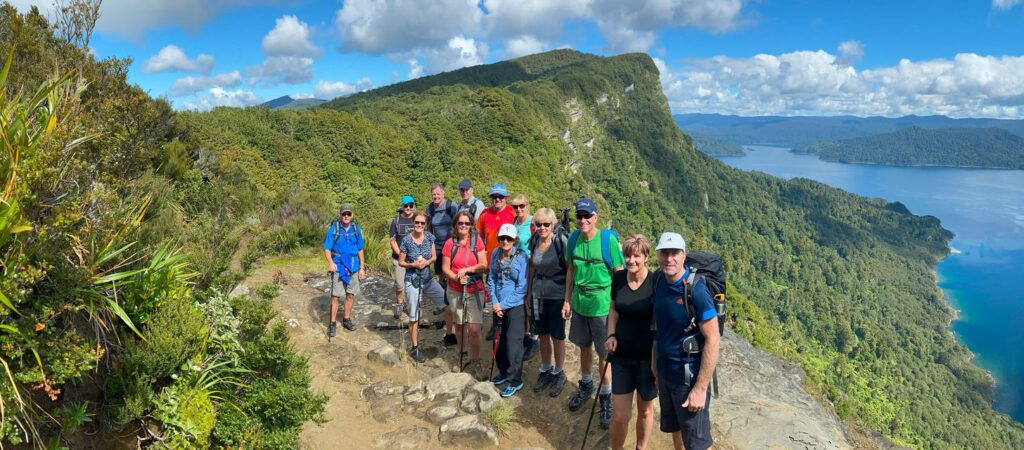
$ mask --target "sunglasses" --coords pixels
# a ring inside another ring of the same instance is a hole
[[[521,205],[511,205],[513,209],[523,209],[527,207],[527,205],[523,204]]]
[[[499,242],[511,242],[515,241],[515,238],[510,237],[506,236],[501,236],[498,238]]]
[[[496,201],[498,200],[502,200],[506,198],[505,196],[497,195],[491,195],[490,197],[491,199]]]
[[[589,219],[593,218],[595,214],[591,213],[577,213],[576,215],[576,219],[579,220],[585,219]]]
[[[550,223],[539,223],[539,222],[535,224],[537,228],[547,228],[552,226],[554,224]]]
[[[415,207],[415,203],[407,203],[403,205],[406,208],[413,208]]]
[[[414,225],[424,225],[427,223],[424,221],[414,221]]]
[[[341,216],[345,217],[346,216],[352,216],[352,213],[350,212],[345,212],[341,213]]]
[[[459,226],[470,226],[473,225],[469,222],[461,222],[461,221],[456,224]]]

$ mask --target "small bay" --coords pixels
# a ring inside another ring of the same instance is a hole
[[[861,195],[902,202],[914,214],[935,216],[956,235],[951,244],[954,251],[937,266],[939,286],[959,315],[952,325],[952,331],[976,356],[975,363],[993,374],[997,382],[994,407],[1024,423],[1024,319],[1024,176],[1024,171],[925,167],[901,167],[834,163],[819,160],[816,156],[791,154],[786,148],[747,145],[748,156],[716,158],[730,166],[747,171],[758,171],[786,179],[801,177],[814,180]]]

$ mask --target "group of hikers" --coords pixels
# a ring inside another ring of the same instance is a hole
[[[460,360],[453,370],[467,372],[479,379],[491,379],[505,398],[524,388],[523,362],[539,351],[542,363],[532,390],[558,398],[567,380],[564,372],[566,325],[570,342],[579,348],[581,380],[568,402],[568,410],[578,412],[596,392],[600,426],[611,429],[612,448],[623,449],[636,393],[636,448],[645,449],[654,423],[654,399],[660,399],[660,430],[672,434],[676,449],[706,449],[712,445],[708,407],[711,395],[709,387],[718,357],[720,329],[715,299],[705,280],[688,264],[685,239],[677,232],[663,232],[654,248],[644,235],[631,235],[621,242],[614,230],[598,228],[599,213],[593,200],[582,198],[575,203],[576,231],[569,233],[565,219],[560,222],[553,209],[541,208],[532,215],[525,195],[510,198],[505,184],[493,183],[488,193],[490,207],[475,197],[471,180],[459,182],[460,202],[447,200],[443,184],[431,186],[431,204],[419,210],[413,196],[405,195],[389,230],[396,287],[395,319],[406,310],[412,346],[408,353],[414,361],[423,362],[418,333],[423,305],[430,301],[446,323],[445,346],[456,346]],[[365,273],[362,235],[349,205],[342,205],[324,240],[323,247],[333,282],[328,336],[334,337],[339,299],[345,297],[342,326],[351,332],[355,328],[351,321],[352,306]],[[486,339],[494,341],[490,372],[484,370],[482,359],[484,310],[489,306],[493,319]],[[658,269],[650,272],[646,263],[655,251]],[[595,352],[601,372],[595,376],[592,367]]]

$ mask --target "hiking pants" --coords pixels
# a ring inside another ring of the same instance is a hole
[[[518,385],[522,380],[522,374],[524,350],[523,342],[525,335],[525,305],[519,305],[508,309],[504,310],[504,317],[500,319],[500,333],[497,354],[497,364],[500,372],[506,376],[510,385]]]

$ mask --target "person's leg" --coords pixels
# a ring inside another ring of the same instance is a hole
[[[681,432],[676,432],[672,433],[673,443],[675,450],[684,450],[683,443]]]
[[[483,301],[483,294],[481,290],[476,292],[467,294],[466,299],[467,303],[466,307],[468,316],[469,328],[470,355],[472,359],[480,360],[483,342],[481,330],[483,321],[483,313],[482,309]]]
[[[585,380],[592,380],[593,378],[592,370],[593,358],[593,349],[589,345],[584,347],[580,347],[580,369],[581,377]]]
[[[398,259],[392,259],[393,271],[393,275],[396,286],[396,306],[394,310],[394,315],[396,320],[400,315],[400,310],[401,306],[397,306],[404,304],[405,300],[404,290],[405,282],[405,268],[398,265]]]
[[[345,298],[343,319],[348,321],[351,317],[352,311],[354,303],[354,294],[346,294]]]
[[[617,450],[623,450],[625,441],[631,416],[633,393],[631,392],[627,394],[613,394],[614,410],[611,428],[611,437],[612,449]],[[639,445],[639,436],[638,438],[638,447]]]
[[[508,375],[510,382],[514,385],[522,384],[523,380],[522,373],[523,361],[525,350],[523,345],[525,334],[525,305],[520,305],[507,310],[505,319],[508,323],[506,326],[509,339],[508,351],[509,364],[506,374]],[[504,336],[506,332],[504,328],[502,331]]]
[[[636,382],[637,410],[636,433],[636,447],[642,450],[646,448],[654,423],[654,404],[658,395],[658,390],[651,368],[651,362],[648,358],[639,362],[633,371]],[[620,378],[618,374],[613,374],[617,383]]]
[[[638,394],[636,403],[637,407],[636,436],[636,448],[642,450],[646,449],[647,444],[653,428],[654,420],[654,400],[644,400]],[[615,415],[621,411],[620,407],[616,404],[615,411]],[[626,410],[629,411],[629,405],[626,405]]]
[[[509,339],[507,339],[508,324],[507,315],[505,318],[501,318],[496,315],[493,317],[497,322],[501,333],[497,343],[496,364],[498,371],[498,375],[497,379],[508,379],[508,374],[507,370],[509,367]],[[509,311],[505,311],[506,316]]]
[[[330,314],[330,322],[336,322],[337,311],[339,304],[339,299],[336,295],[331,297]]]
[[[553,368],[553,364],[552,359],[553,355],[552,340],[549,334],[543,334],[539,336],[542,367],[546,367]]]

